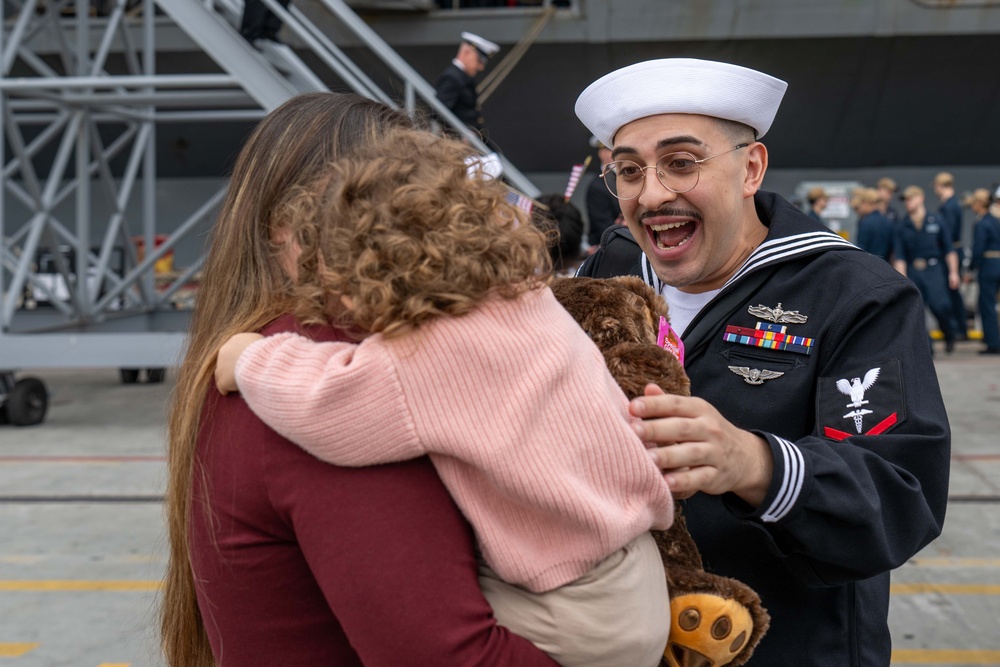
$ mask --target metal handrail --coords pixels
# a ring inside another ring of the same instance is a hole
[[[320,0],[318,1],[396,75],[406,84],[406,95],[418,98],[426,105],[455,132],[484,154],[493,152],[478,134],[455,116],[453,112],[438,100],[435,89],[342,0]],[[318,31],[309,19],[293,5],[286,9],[275,0],[261,0],[265,5],[280,18],[318,54],[329,64],[328,58],[342,59],[347,57],[327,38],[315,38]],[[359,69],[355,69],[345,80],[357,93],[397,106],[372,80]],[[514,187],[530,197],[538,197],[541,191],[504,156],[500,155],[504,178]],[[409,100],[404,103],[408,111],[413,111]],[[317,47],[323,47],[327,57],[320,51]]]

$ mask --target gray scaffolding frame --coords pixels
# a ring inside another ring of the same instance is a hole
[[[0,145],[0,369],[66,367],[156,368],[176,365],[183,352],[188,313],[171,308],[171,300],[200,271],[201,258],[168,279],[156,281],[154,268],[184,236],[216,214],[225,189],[216,192],[159,244],[157,238],[155,137],[158,123],[255,120],[299,92],[327,89],[322,80],[289,47],[264,41],[252,47],[237,32],[242,0],[141,0],[137,7],[125,0],[109,1],[107,16],[92,17],[88,0],[13,0],[14,16],[8,18],[0,1],[0,112],[8,149]],[[360,94],[411,112],[422,103],[483,153],[488,147],[435,98],[434,89],[341,0],[318,1],[402,83],[403,99],[397,103],[293,5],[286,10],[274,0],[262,0],[336,78]],[[172,21],[226,73],[158,74],[156,63],[157,21]],[[538,189],[503,157],[505,179],[528,196],[538,196]],[[100,222],[91,216],[95,191],[111,203],[111,215]],[[42,272],[36,259],[49,249],[50,271]],[[50,307],[31,309],[32,294],[44,297]],[[113,159],[125,160],[124,170],[115,178],[110,165]],[[6,198],[27,212],[21,217],[9,214]],[[131,236],[140,235],[146,252],[140,259]],[[116,252],[123,256],[123,267],[112,266]],[[111,54],[125,66],[111,67]],[[72,220],[61,210],[72,208]]]

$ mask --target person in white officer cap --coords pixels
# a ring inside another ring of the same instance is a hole
[[[475,82],[475,77],[484,70],[490,58],[501,49],[498,45],[474,33],[462,32],[459,49],[455,57],[439,76],[435,83],[436,97],[461,121],[485,137],[485,125],[479,105]]]
[[[606,186],[619,200],[626,225],[610,228],[577,275],[601,278],[628,274],[641,276],[668,300],[672,326],[681,334],[693,397],[667,396],[651,385],[632,405],[640,433],[676,496],[683,499],[687,522],[708,570],[744,581],[759,593],[772,621],[748,664],[770,667],[887,667],[892,646],[888,628],[889,574],[941,533],[947,500],[951,435],[926,335],[923,304],[915,285],[882,260],[860,250],[776,194],[760,190],[768,164],[768,149],[759,141],[770,131],[787,83],[746,67],[705,60],[674,58],[637,63],[607,74],[585,89],[575,104],[582,123],[612,150],[612,161],[601,170]]]

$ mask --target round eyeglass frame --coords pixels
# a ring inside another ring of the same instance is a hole
[[[683,151],[675,152],[666,154],[657,159],[656,163],[642,167],[631,160],[616,160],[610,163],[601,171],[600,176],[609,192],[617,199],[624,201],[628,201],[639,197],[644,191],[647,180],[645,174],[646,169],[655,169],[657,179],[664,188],[677,194],[689,192],[696,187],[700,179],[700,168],[701,164],[715,158],[735,151],[750,146],[752,142],[739,144],[728,150],[698,160],[693,154]],[[663,171],[657,167],[665,160],[679,155],[689,156],[695,166],[694,177],[692,185],[685,189],[678,189],[671,187],[664,182],[662,175]],[[622,197],[616,192],[617,186],[617,175],[613,169],[614,164],[627,162],[632,164],[643,173],[640,189],[635,195],[628,197]],[[609,183],[608,174],[614,175],[615,184]]]

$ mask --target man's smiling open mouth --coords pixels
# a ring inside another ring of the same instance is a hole
[[[646,226],[649,232],[654,245],[658,250],[665,251],[678,247],[685,244],[692,237],[696,227],[692,220],[680,221]]]

